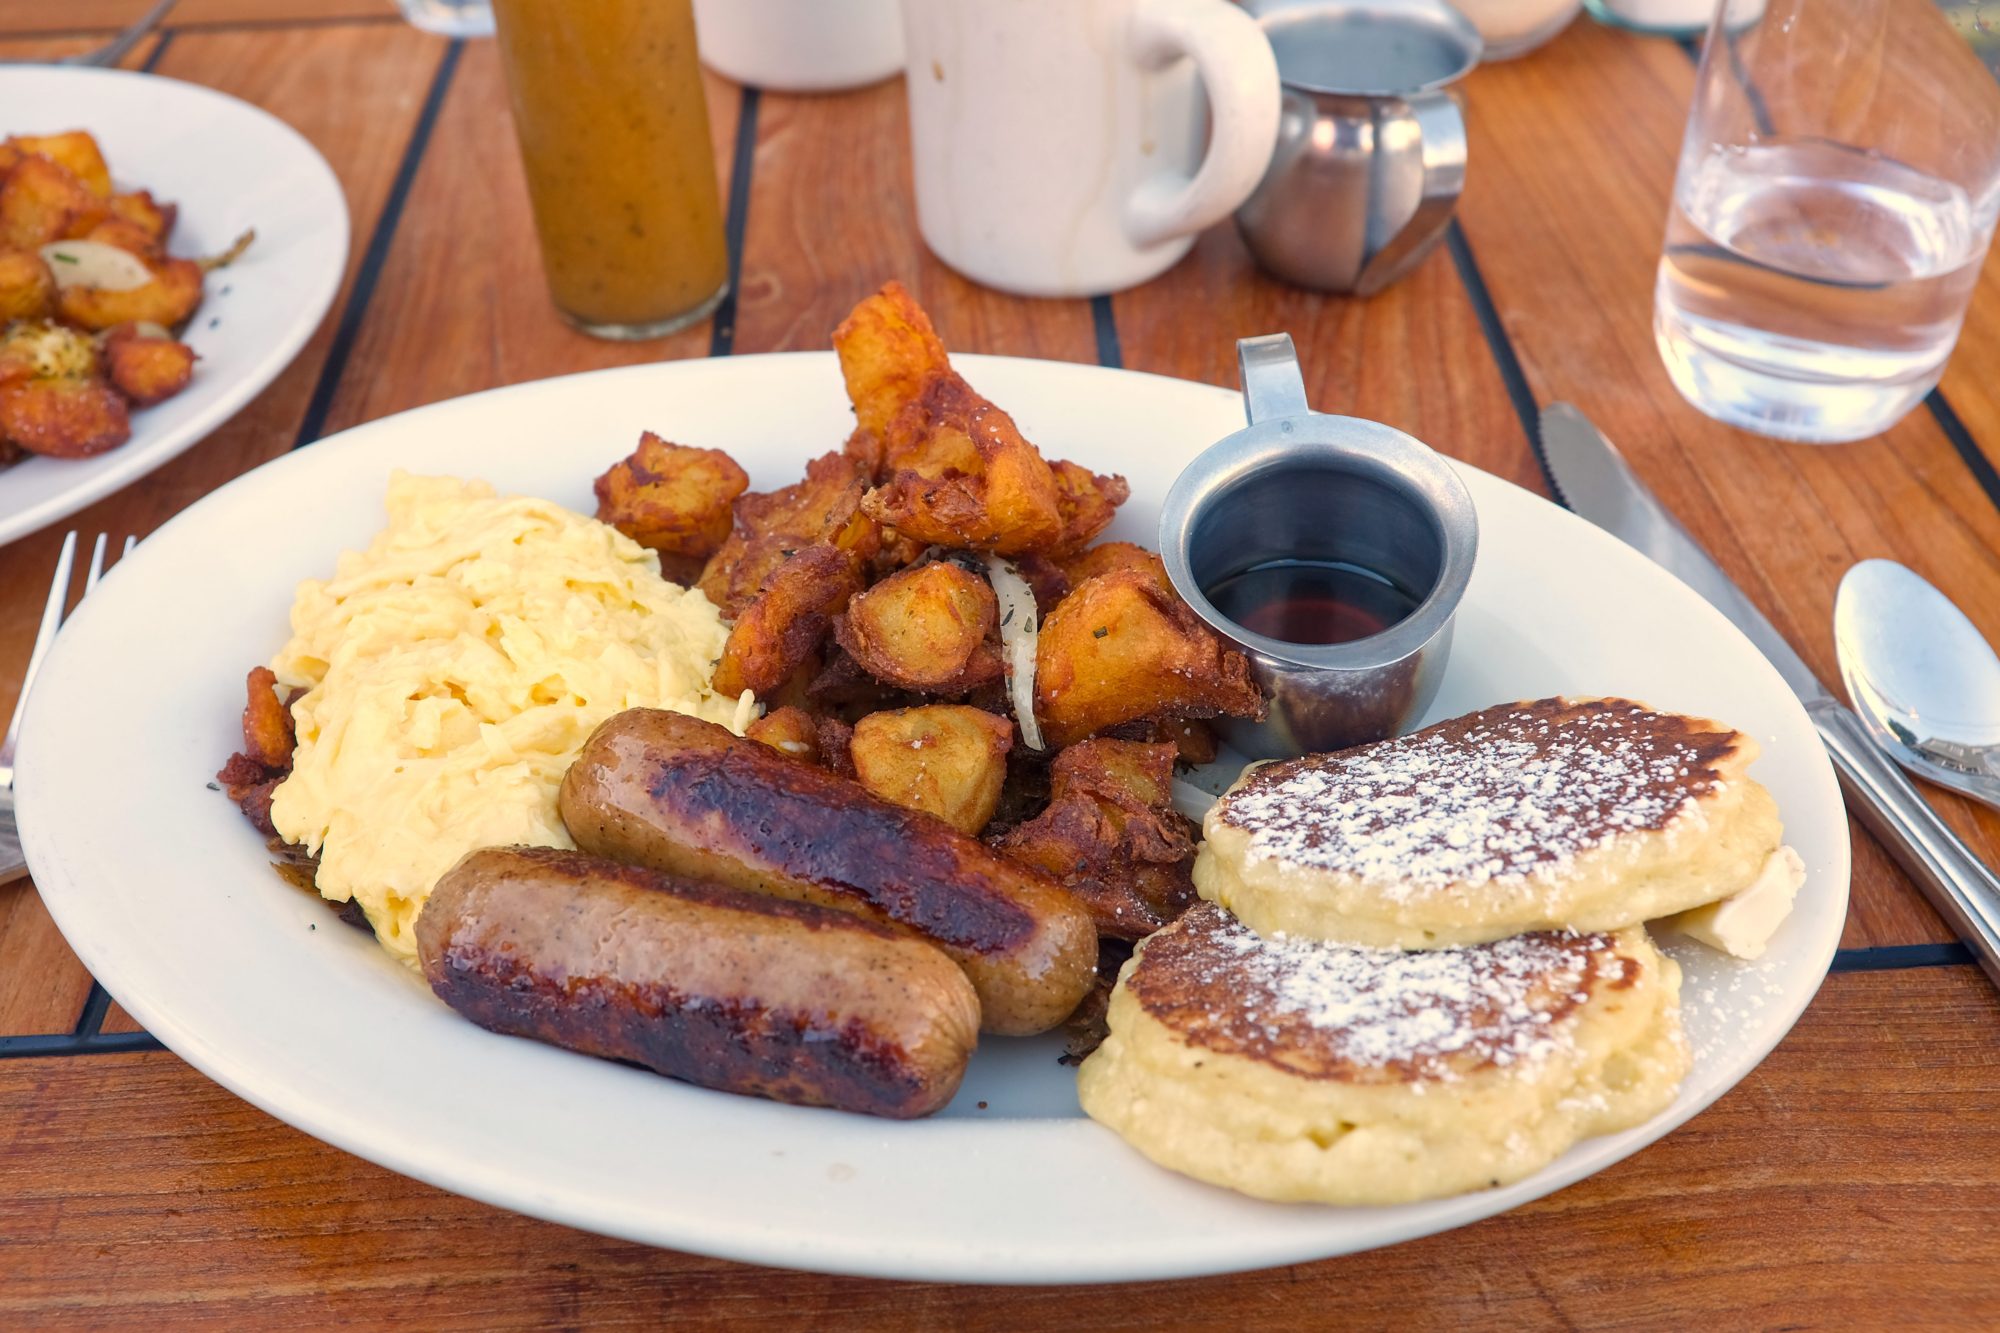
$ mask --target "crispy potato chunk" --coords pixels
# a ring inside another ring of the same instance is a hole
[[[865,502],[865,511],[879,523],[917,541],[1014,555],[1032,551],[1058,552],[1082,547],[1104,528],[1128,491],[1121,478],[1097,476],[1074,464],[1050,464],[1021,434],[1010,416],[971,388],[950,366],[945,348],[924,312],[900,284],[892,282],[854,308],[833,335],[858,425],[846,447],[877,483]]]
[[[14,320],[28,319],[39,320],[53,312],[56,290],[54,278],[46,262],[35,251],[0,251],[0,327]]]
[[[50,242],[88,230],[105,214],[106,206],[70,171],[47,157],[32,154],[23,157],[0,184],[0,250],[33,250]]]
[[[203,294],[203,272],[193,260],[171,259],[145,260],[153,280],[133,289],[114,291],[102,288],[77,286],[60,291],[56,304],[60,318],[95,332],[123,323],[150,322],[174,329],[183,324],[200,304]]]
[[[1122,723],[1154,717],[1262,716],[1264,697],[1250,679],[1247,658],[1225,645],[1163,582],[1136,568],[1115,569],[1081,582],[1047,618],[1040,631],[1037,655],[1036,712],[1048,742],[1060,748]]]
[[[164,250],[154,235],[137,223],[116,217],[106,217],[98,222],[84,235],[83,239],[112,246],[151,261],[158,261],[164,257]]]
[[[927,315],[899,282],[891,281],[873,296],[858,304],[834,333],[833,340],[859,430],[848,449],[878,456],[891,422],[907,404],[918,398],[932,378],[950,374],[947,352]]]
[[[131,436],[127,402],[109,384],[93,379],[35,378],[15,381],[0,387],[0,436],[34,453],[66,458],[82,458],[102,453],[125,442]]]
[[[808,462],[803,481],[770,493],[746,493],[735,501],[732,530],[701,572],[698,585],[725,617],[734,618],[757,596],[776,570],[799,550],[824,542],[871,560],[878,551],[881,538],[878,527],[859,510],[867,484],[857,462],[842,453],[830,453]]]
[[[863,560],[857,553],[828,544],[818,544],[797,552],[779,566],[760,595],[743,610],[731,630],[715,673],[714,689],[722,695],[736,695],[747,689],[760,696],[776,692],[819,647],[829,632],[832,620],[862,586]]]
[[[856,776],[851,750],[854,727],[837,717],[821,717],[817,719],[820,763],[826,768],[842,776],[852,778]]]
[[[835,709],[847,717],[910,703],[907,692],[887,684],[869,673],[845,651],[836,645],[830,653],[823,668],[806,687],[805,696],[816,709]]]
[[[787,706],[772,710],[749,725],[744,734],[748,738],[769,746],[791,757],[811,763],[820,762],[818,721],[811,715],[797,707]]]
[[[922,541],[1008,554],[1055,546],[1063,535],[1063,517],[1054,473],[1005,412],[978,395],[952,372],[929,380],[923,392],[890,422],[883,452],[892,475],[864,501],[865,511],[879,522]]]
[[[1059,460],[1050,464],[1057,487],[1059,512],[1062,520],[1062,532],[1048,553],[1057,556],[1083,549],[1112,522],[1117,508],[1130,496],[1129,485],[1122,476],[1095,474],[1075,463]]]
[[[133,326],[120,325],[104,340],[102,352],[106,375],[119,392],[138,406],[150,406],[173,396],[186,387],[192,377],[196,355],[191,347],[174,339],[141,335]]]
[[[1103,543],[1089,548],[1060,562],[1072,588],[1100,574],[1121,568],[1139,569],[1155,577],[1164,586],[1169,586],[1161,556],[1137,544],[1119,541]]]
[[[595,516],[662,556],[663,571],[683,582],[698,575],[703,564],[720,549],[732,531],[734,501],[748,488],[748,475],[724,451],[671,444],[651,432],[643,432],[635,451],[596,479],[594,489],[598,503]],[[666,557],[676,558],[670,572]]]
[[[1135,941],[1176,920],[1196,899],[1191,873],[1195,849],[1195,825],[1171,807],[1171,781],[1175,755],[1174,746],[1094,738],[1062,751],[1051,767],[1051,801],[1042,814],[999,837],[994,844],[1005,854],[1048,873],[1087,904],[1102,936]]]
[[[1013,738],[1012,722],[982,710],[960,705],[931,705],[903,710],[872,713],[854,725],[850,751],[857,778],[865,788],[886,800],[934,815],[967,835],[976,836],[990,821],[999,801]]]
[[[99,146],[90,132],[79,130],[44,136],[12,136],[8,142],[25,154],[38,154],[60,165],[73,176],[97,199],[108,200],[112,193],[109,169]]]
[[[997,655],[978,653],[997,623],[998,602],[987,580],[957,565],[941,561],[896,573],[855,597],[836,628],[836,641],[867,671],[881,681],[920,693],[959,694],[1000,674]]]
[[[247,703],[242,715],[242,727],[245,746],[244,753],[267,769],[286,770],[290,768],[295,742],[295,731],[292,715],[277,693],[277,678],[269,668],[260,665],[251,669],[247,677]]]
[[[163,246],[177,219],[177,205],[157,202],[147,190],[130,193],[112,195],[107,202],[109,216],[138,226],[152,238],[155,244]]]

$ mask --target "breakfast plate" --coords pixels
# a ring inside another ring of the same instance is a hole
[[[189,388],[164,402],[133,412],[131,440],[91,459],[31,457],[0,470],[0,545],[44,527],[146,475],[202,439],[252,399],[291,362],[329,308],[344,272],[349,242],[348,214],[340,183],[316,149],[288,125],[260,109],[211,90],[158,76],[111,70],[11,65],[0,85],[0,134],[88,129],[100,143],[120,186],[139,185],[180,210],[168,247],[179,257],[221,253],[246,229],[255,228],[256,240],[240,258],[208,279],[206,297],[182,335],[200,357]]]
[[[1695,1066],[1670,1109],[1634,1130],[1584,1141],[1543,1171],[1504,1189],[1400,1207],[1338,1209],[1257,1202],[1162,1171],[1079,1112],[1073,1070],[1058,1064],[1060,1037],[987,1040],[953,1102],[934,1119],[898,1123],[729,1096],[476,1028],[432,997],[420,977],[273,873],[260,840],[207,780],[236,742],[244,672],[282,642],[294,587],[376,533],[391,469],[473,476],[589,511],[591,479],[645,428],[731,453],[760,488],[790,483],[807,455],[839,446],[852,419],[833,355],[797,354],[643,366],[515,386],[381,419],[265,465],[193,505],[119,563],[64,630],[29,705],[18,782],[23,840],[47,905],[86,966],[152,1033],[211,1078],[308,1133],[396,1170],[495,1205],[612,1235],[756,1263],[908,1279],[1032,1282],[1156,1279],[1268,1266],[1379,1246],[1475,1221],[1548,1193],[1632,1154],[1696,1114],[1745,1076],[1787,1032],[1824,978],[1845,916],[1850,854],[1839,791],[1808,719],[1778,676],[1735,629],[1699,597],[1614,539],[1526,491],[1465,466],[1482,542],[1433,719],[1524,696],[1620,694],[1730,722],[1764,747],[1753,773],[1772,791],[1808,874],[1793,914],[1755,964],[1671,944],[1685,971],[1683,999]],[[1242,423],[1240,397],[1210,386],[1084,366],[965,355],[953,363],[1047,451],[1128,477],[1133,494],[1107,536],[1150,543],[1160,503],[1182,464]]]

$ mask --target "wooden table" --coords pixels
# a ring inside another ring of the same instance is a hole
[[[911,284],[954,349],[1087,361],[1232,385],[1234,338],[1284,328],[1297,339],[1318,408],[1382,419],[1489,471],[1547,493],[1530,439],[1537,405],[1564,398],[1584,407],[1826,680],[1836,680],[1829,624],[1836,581],[1854,560],[1887,555],[1911,565],[1955,597],[1990,639],[2000,640],[2000,262],[1991,263],[1941,392],[1880,440],[1836,448],[1787,447],[1719,427],[1679,399],[1650,336],[1651,280],[1695,66],[1684,48],[1580,23],[1538,54],[1476,71],[1465,84],[1473,168],[1449,242],[1392,290],[1367,302],[1309,295],[1260,278],[1227,228],[1160,280],[1106,300],[1025,302],[967,284],[930,257],[915,233],[901,86],[805,99],[710,82],[717,159],[736,235],[736,292],[712,323],[648,345],[597,343],[566,330],[546,306],[498,63],[489,42],[453,43],[404,27],[383,0],[187,0],[130,64],[229,92],[282,116],[321,148],[347,189],[356,240],[340,302],[298,360],[239,416],[171,465],[74,519],[81,531],[144,534],[231,476],[334,431],[402,409],[515,381],[653,359],[823,347],[839,314],[888,276]],[[1367,1255],[1171,1285],[1021,1290],[901,1284],[768,1271],[602,1239],[448,1196],[318,1143],[223,1092],[142,1033],[71,956],[30,884],[0,894],[0,1325],[332,1322],[504,1325],[688,1319],[870,1325],[1221,1322],[1396,1325],[1992,1323],[2000,1302],[2000,1001],[1937,917],[1858,826],[1851,911],[1834,972],[1790,1038],[1735,1091],[1656,1147],[1552,1197],[1462,1230]],[[0,58],[47,57],[95,44],[138,0],[0,0]],[[12,707],[61,531],[52,529],[0,550],[0,709]],[[2000,861],[2000,819],[1930,793],[1989,863]]]

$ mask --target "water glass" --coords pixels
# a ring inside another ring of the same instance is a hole
[[[397,0],[406,20],[420,29],[448,37],[485,37],[494,34],[494,21],[490,0]]]
[[[1926,0],[1724,0],[1710,26],[1679,166],[1656,285],[1655,338],[1677,389],[1698,408],[1734,426],[1790,440],[1832,444],[1885,431],[1934,387],[1955,342],[2000,210],[2000,88],[1972,8]]]

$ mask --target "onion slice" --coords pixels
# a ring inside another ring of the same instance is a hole
[[[1024,744],[1033,751],[1043,751],[1046,745],[1034,713],[1036,658],[1039,632],[1038,611],[1033,590],[1010,563],[997,555],[983,556],[987,577],[996,594],[1000,612],[1000,631],[1012,705]]]
[[[50,269],[59,290],[80,287],[115,292],[133,290],[144,286],[153,280],[153,274],[138,256],[107,243],[85,240],[60,240],[40,246],[39,255]]]

